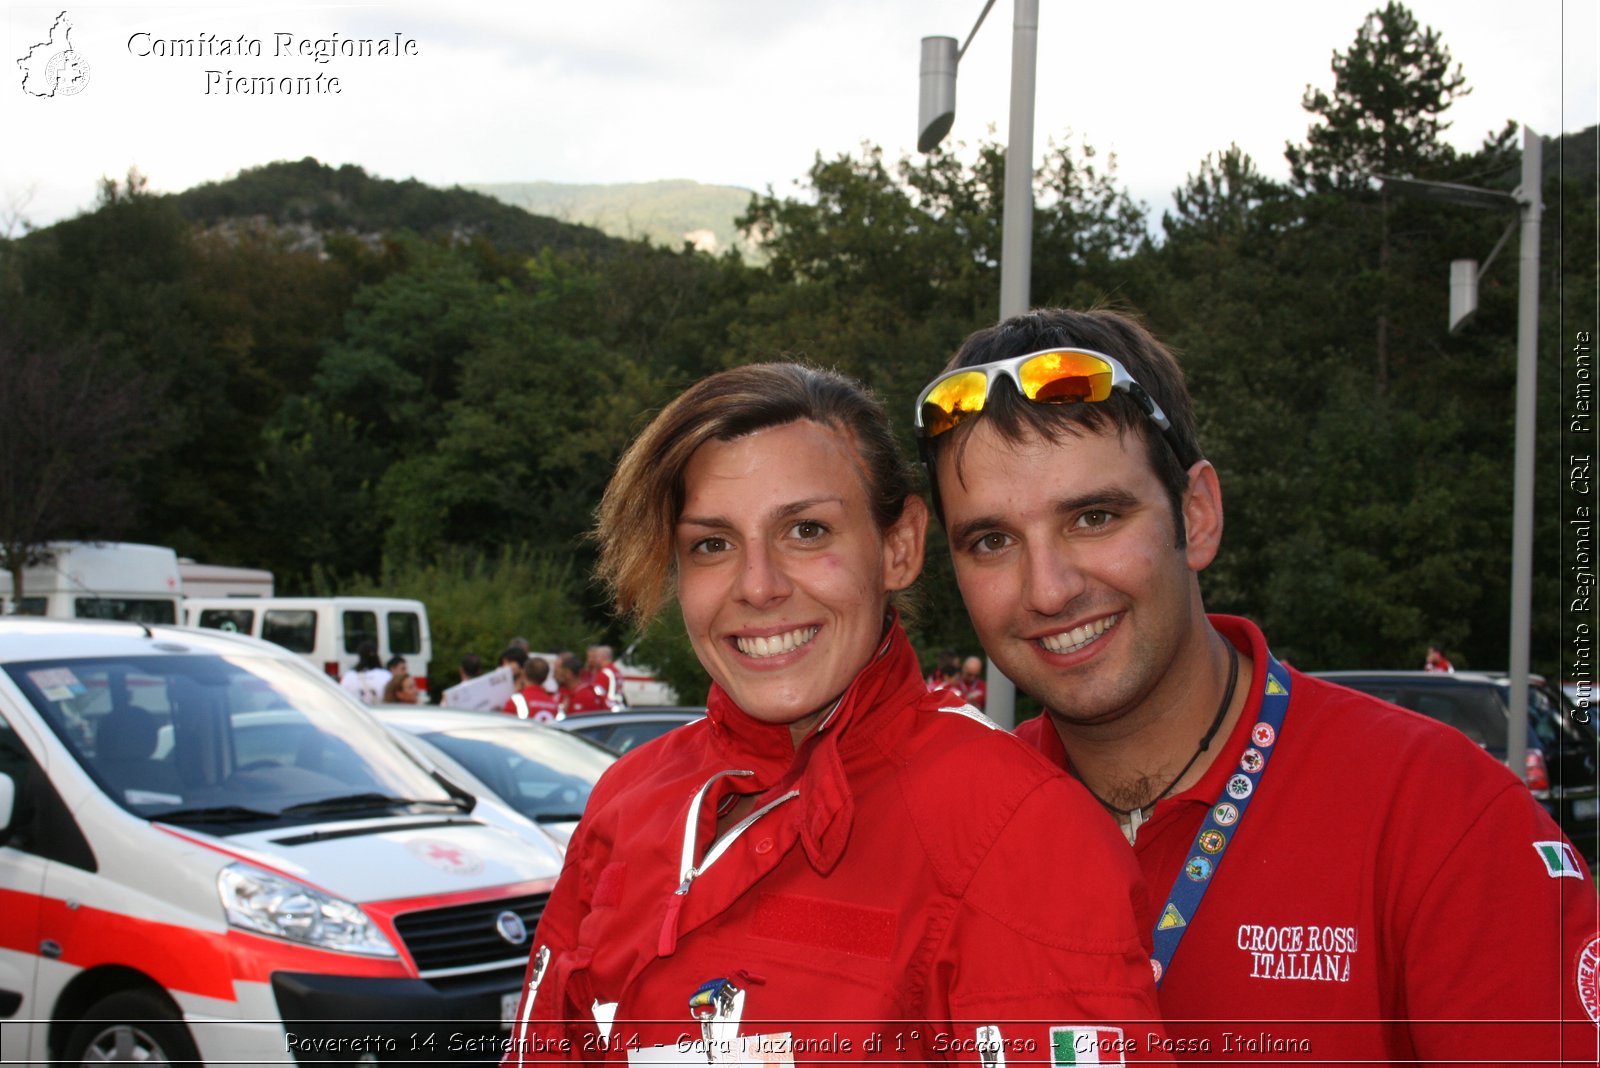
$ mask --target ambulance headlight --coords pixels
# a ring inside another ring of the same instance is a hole
[[[393,959],[399,955],[389,941],[357,905],[331,896],[301,883],[237,862],[223,869],[218,876],[218,889],[229,924],[239,928],[319,948]]]

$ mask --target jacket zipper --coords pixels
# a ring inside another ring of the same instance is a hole
[[[694,880],[711,867],[741,836],[762,817],[782,804],[799,796],[798,788],[789,791],[752,812],[715,841],[700,864],[695,864],[699,816],[707,795],[718,780],[725,777],[751,777],[755,772],[747,770],[730,770],[715,774],[697,792],[689,808],[686,820],[680,866],[680,882],[669,902],[658,942],[658,955],[669,956],[675,951],[679,915],[685,898]]]
[[[527,1047],[527,1031],[539,987],[549,963],[551,954],[548,946],[540,946],[534,955],[531,976],[526,993],[522,1016],[519,1025],[517,1062],[520,1068],[524,1065]]]

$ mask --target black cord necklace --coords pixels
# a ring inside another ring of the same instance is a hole
[[[1136,817],[1167,795],[1178,783],[1208,748],[1225,717],[1235,692],[1239,662],[1238,650],[1228,641],[1229,663],[1228,682],[1214,718],[1205,734],[1201,739],[1195,752],[1168,785],[1145,804],[1129,809],[1120,808],[1102,797],[1084,782],[1084,786],[1101,805],[1124,821],[1132,821],[1134,831],[1142,820]],[[1074,770],[1074,776],[1083,781]]]

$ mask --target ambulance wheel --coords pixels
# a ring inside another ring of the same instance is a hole
[[[126,990],[109,995],[91,1006],[71,1029],[65,1048],[64,1063],[72,1066],[135,1062],[150,1066],[198,1065],[198,1052],[175,1007],[165,998],[140,990]]]

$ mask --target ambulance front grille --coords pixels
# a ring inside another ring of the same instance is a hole
[[[525,962],[532,950],[532,934],[548,900],[548,893],[401,914],[395,918],[395,925],[418,969],[424,976],[456,973],[504,966],[509,962]],[[501,914],[509,911],[519,917],[526,934],[521,943],[512,943],[501,933],[503,928],[516,925],[500,922]]]

